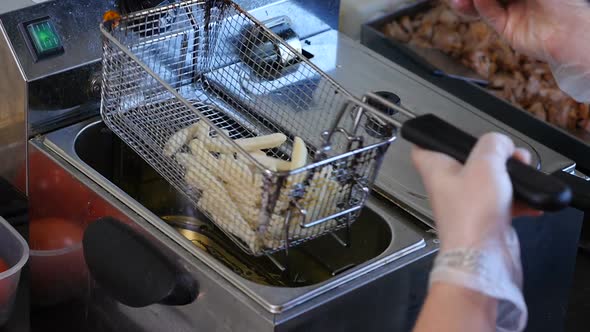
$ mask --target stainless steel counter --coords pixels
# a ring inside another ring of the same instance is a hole
[[[0,14],[3,13],[27,7],[35,4],[36,3],[31,0],[4,0],[0,2]]]

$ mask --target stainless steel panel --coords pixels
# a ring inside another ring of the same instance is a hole
[[[248,5],[244,6],[248,11],[251,8],[258,8],[251,11],[256,18],[263,21],[280,16],[287,16],[291,19],[293,28],[301,38],[306,38],[338,27],[339,11],[340,0],[324,0],[320,1],[310,0],[284,0],[262,7],[255,7]],[[249,1],[237,1],[240,6]]]
[[[0,69],[2,73],[0,80],[0,156],[2,156],[2,162],[0,162],[0,177],[3,177],[24,191],[24,187],[25,183],[15,183],[17,172],[25,167],[26,157],[26,97],[27,90],[24,77],[19,64],[15,59],[15,55],[8,38],[4,25],[0,21]]]
[[[31,1],[33,0],[3,0],[0,4],[0,13],[17,10],[25,7],[33,5],[35,3]]]
[[[319,298],[280,315],[273,316],[271,320],[264,316],[254,316],[250,310],[238,312],[233,311],[234,307],[228,307],[219,312],[217,307],[205,307],[211,303],[204,302],[199,306],[175,307],[155,306],[144,308],[130,308],[115,302],[102,294],[95,294],[88,304],[89,320],[94,315],[99,316],[97,320],[107,322],[111,325],[112,329],[83,329],[88,332],[127,331],[173,331],[184,332],[192,331],[277,332],[281,331],[300,332],[323,332],[327,331],[350,332],[410,331],[414,323],[426,293],[428,272],[434,255],[418,258],[409,256],[403,259],[406,263],[403,268],[385,273],[371,273],[364,278],[348,285],[346,293],[327,294],[329,298]],[[209,316],[204,315],[201,311],[207,311]],[[240,322],[239,327],[233,322]]]

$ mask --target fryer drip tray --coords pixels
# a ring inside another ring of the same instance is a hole
[[[392,240],[392,233],[384,218],[366,207],[357,221],[351,225],[350,246],[343,246],[339,240],[348,236],[346,229],[337,232],[337,236],[324,236],[289,250],[288,257],[283,251],[269,256],[256,257],[246,254],[209,220],[197,210],[195,206],[163,178],[129,147],[124,143],[101,122],[87,128],[78,135],[75,144],[75,151],[83,161],[146,208],[176,229],[182,235],[237,274],[250,281],[264,285],[286,287],[299,287],[317,284],[376,257],[387,249]]]

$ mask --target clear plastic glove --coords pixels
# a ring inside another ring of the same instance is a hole
[[[516,148],[511,140],[504,135],[492,133],[483,136],[475,147],[464,166],[449,156],[415,148],[412,155],[414,163],[420,173],[429,196],[437,227],[437,232],[441,242],[441,251],[463,248],[478,249],[491,239],[502,238],[511,225],[512,216],[539,215],[539,212],[520,205],[513,205],[512,186],[506,168],[506,160],[513,155],[525,163],[530,163],[531,156],[527,150]]]
[[[527,311],[521,291],[522,283],[522,269],[518,239],[511,225],[512,217],[526,215],[537,216],[540,212],[513,203],[512,186],[506,168],[506,160],[513,155],[525,163],[530,163],[531,155],[525,150],[516,148],[508,137],[498,134],[487,134],[480,139],[464,166],[448,156],[416,148],[413,152],[413,160],[424,181],[434,213],[437,231],[441,244],[440,252],[432,272],[430,282],[446,282],[477,291],[499,301],[497,323],[497,331],[521,331],[526,325]]]
[[[549,63],[560,88],[579,102],[590,102],[590,44],[585,42],[587,38],[587,32],[590,28],[590,2],[585,0],[448,0],[454,8],[465,15],[482,17],[519,52],[532,56]]]

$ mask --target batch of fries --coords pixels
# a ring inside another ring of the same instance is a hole
[[[289,161],[269,156],[271,149],[281,148],[287,141],[287,137],[280,133],[256,137],[235,139],[234,142],[265,168],[260,167],[227,140],[220,137],[215,128],[211,128],[205,121],[198,121],[190,126],[180,130],[169,138],[163,150],[164,155],[175,160],[185,169],[185,182],[200,193],[198,207],[210,217],[220,227],[241,239],[253,253],[260,253],[266,250],[278,249],[285,245],[285,234],[287,226],[289,241],[316,236],[336,226],[336,220],[332,220],[307,228],[299,226],[305,220],[313,220],[331,215],[337,212],[347,198],[351,187],[336,180],[336,171],[330,164],[318,169],[310,179],[307,171],[288,176],[285,185],[281,187],[273,209],[269,197],[273,191],[268,188],[273,186],[265,177],[264,169],[274,172],[291,171],[305,167],[308,162],[308,150],[304,141],[298,137],[294,138]],[[307,211],[305,215],[292,207],[293,192],[305,182],[305,189],[301,197],[297,197],[297,205]],[[286,225],[286,217],[290,212],[289,225]],[[225,136],[230,137],[229,132],[224,130]]]

